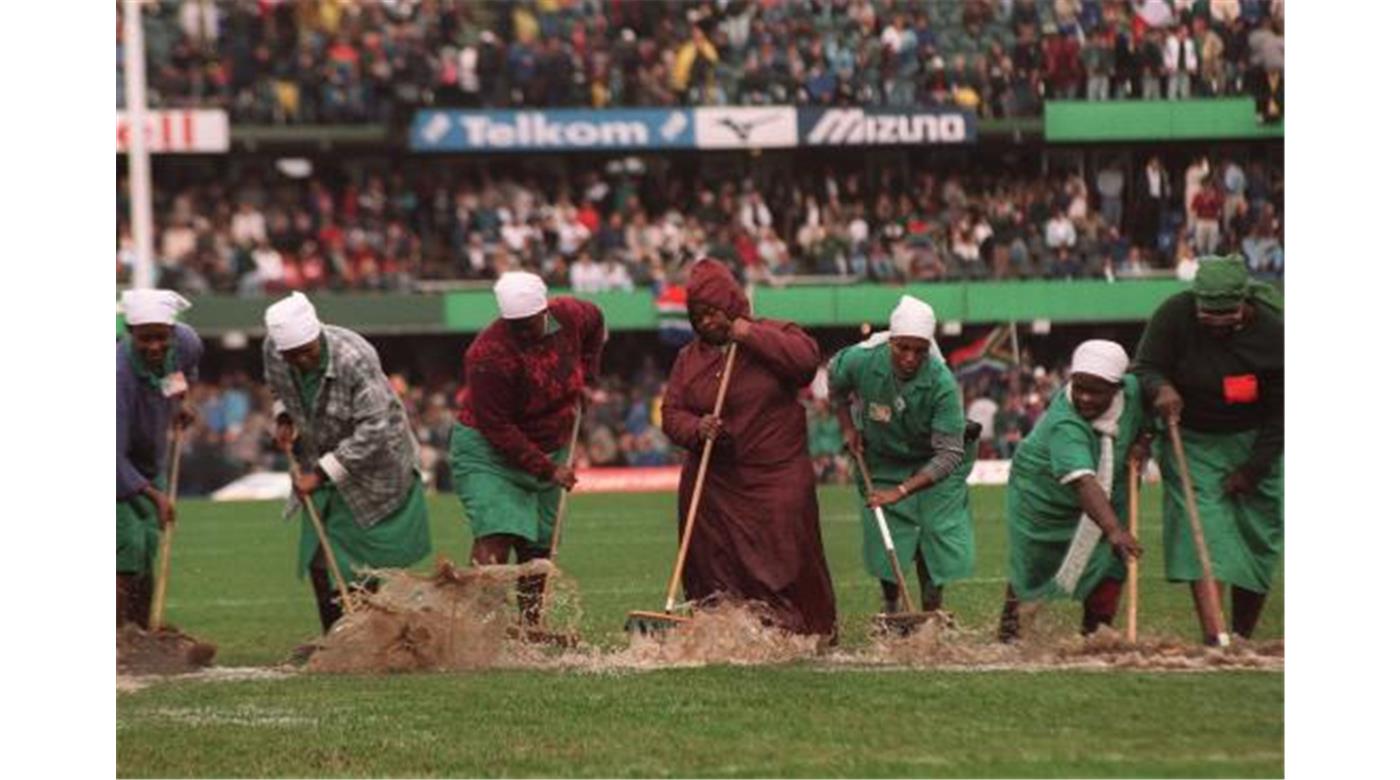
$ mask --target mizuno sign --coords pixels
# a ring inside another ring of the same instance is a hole
[[[800,109],[799,126],[803,146],[852,145],[870,146],[967,143],[975,140],[975,128],[972,118],[959,111],[902,111],[894,110],[868,111],[864,109]]]

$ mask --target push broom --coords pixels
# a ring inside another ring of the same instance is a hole
[[[151,631],[159,631],[162,627],[171,562],[171,552],[175,528],[172,524],[162,529],[158,561],[158,578],[155,583],[148,624]],[[167,494],[172,505],[176,501],[180,464],[183,429],[177,422],[172,420],[170,440],[171,444],[171,464]]]
[[[918,628],[924,622],[937,617],[936,613],[915,611],[897,555],[884,511],[883,506],[872,506],[874,515],[886,556],[896,579],[899,597],[903,612],[879,613],[872,619],[876,630],[881,633],[895,633],[901,636],[906,636]],[[864,458],[859,451],[852,451],[866,489],[866,497],[873,495],[874,489]]]
[[[676,614],[676,600],[712,451],[715,439],[705,439],[680,545],[669,584],[664,612],[644,611],[634,611],[629,613],[624,629],[631,633],[650,634],[663,632],[689,621],[690,617]],[[718,418],[721,414],[737,351],[737,344],[730,342],[712,415]]]
[[[579,638],[576,632],[551,632],[544,628],[522,624],[516,633],[527,641],[537,643],[552,644],[564,647],[573,647],[578,644]],[[550,548],[549,561],[556,565],[566,514],[569,490],[561,489],[557,507]],[[582,404],[581,399],[575,406],[575,417],[565,463],[572,467],[574,462],[574,457],[581,428],[582,414]],[[540,602],[539,612],[543,621],[547,619],[554,576],[554,570],[546,574]]]
[[[1192,480],[1190,475],[1178,424],[1175,420],[1169,420],[1168,428],[1185,498],[1194,542],[1204,581],[1205,599],[1204,611],[1200,613],[1200,619],[1206,635],[1215,637],[1219,647],[1228,647],[1231,638],[1225,628],[1225,621],[1218,588],[1213,575],[1213,569],[1199,514]]]

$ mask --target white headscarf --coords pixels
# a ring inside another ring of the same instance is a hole
[[[893,338],[905,336],[921,338],[933,343],[936,325],[936,317],[933,309],[929,304],[904,294],[890,316],[890,333]]]
[[[507,319],[520,319],[538,314],[547,308],[547,289],[543,280],[536,274],[519,271],[510,271],[502,274],[493,289],[501,317]]]
[[[891,314],[889,330],[876,332],[858,345],[863,349],[872,349],[888,342],[891,337],[910,336],[925,339],[930,343],[930,355],[940,361],[945,360],[934,337],[936,326],[936,319],[933,308],[926,303],[905,294]]]
[[[1081,344],[1073,354],[1071,365],[1071,373],[1087,373],[1114,383],[1121,383],[1129,365],[1129,357],[1123,348],[1115,342],[1106,340],[1090,340]]]
[[[289,296],[269,306],[265,313],[265,322],[268,333],[278,351],[288,351],[305,345],[319,337],[322,331],[322,325],[318,318],[313,304],[300,292],[294,292]]]
[[[127,325],[161,324],[173,325],[177,314],[191,307],[191,303],[176,292],[162,289],[134,289],[124,291],[122,297],[122,308]]]

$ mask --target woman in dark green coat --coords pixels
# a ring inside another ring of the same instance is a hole
[[[1283,304],[1273,287],[1251,280],[1241,257],[1202,258],[1192,289],[1167,298],[1153,315],[1139,345],[1133,370],[1162,420],[1178,422],[1215,579],[1231,585],[1231,630],[1246,639],[1255,630],[1283,548]],[[1207,643],[1217,642],[1206,607],[1206,591],[1187,516],[1181,478],[1174,458],[1162,443],[1157,454],[1164,480],[1164,556],[1168,581],[1190,582]]]

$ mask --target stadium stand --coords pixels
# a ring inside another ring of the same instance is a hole
[[[1178,197],[1153,199],[1146,183],[1125,198],[1125,179],[1150,175],[1113,162],[1100,170],[1043,177],[973,171],[951,172],[931,164],[895,177],[888,169],[877,179],[862,174],[855,156],[791,180],[722,182],[581,170],[578,175],[545,178],[492,176],[484,167],[356,174],[335,164],[304,179],[289,178],[266,166],[220,178],[167,176],[157,178],[155,251],[163,270],[161,284],[196,293],[274,294],[284,290],[411,290],[426,280],[488,280],[512,266],[538,271],[557,286],[583,292],[655,288],[674,275],[688,257],[707,255],[729,260],[750,282],[781,284],[800,277],[886,282],[980,279],[1119,277],[1177,272],[1188,277],[1198,253],[1242,251],[1260,273],[1282,274],[1283,176],[1281,167],[1262,160],[1219,159],[1164,173]],[[117,281],[125,280],[133,258],[123,181],[118,182]]]
[[[617,107],[688,105],[765,105],[957,106],[993,118],[1040,115],[1045,98],[1129,99],[1251,95],[1274,121],[1282,116],[1283,0],[921,0],[863,0],[651,2],[640,0],[546,0],[517,4],[416,0],[161,0],[145,23],[150,101],[154,107],[225,107],[237,123],[266,124],[394,122],[426,106],[518,107]],[[124,92],[119,18],[117,90],[119,106]]]

